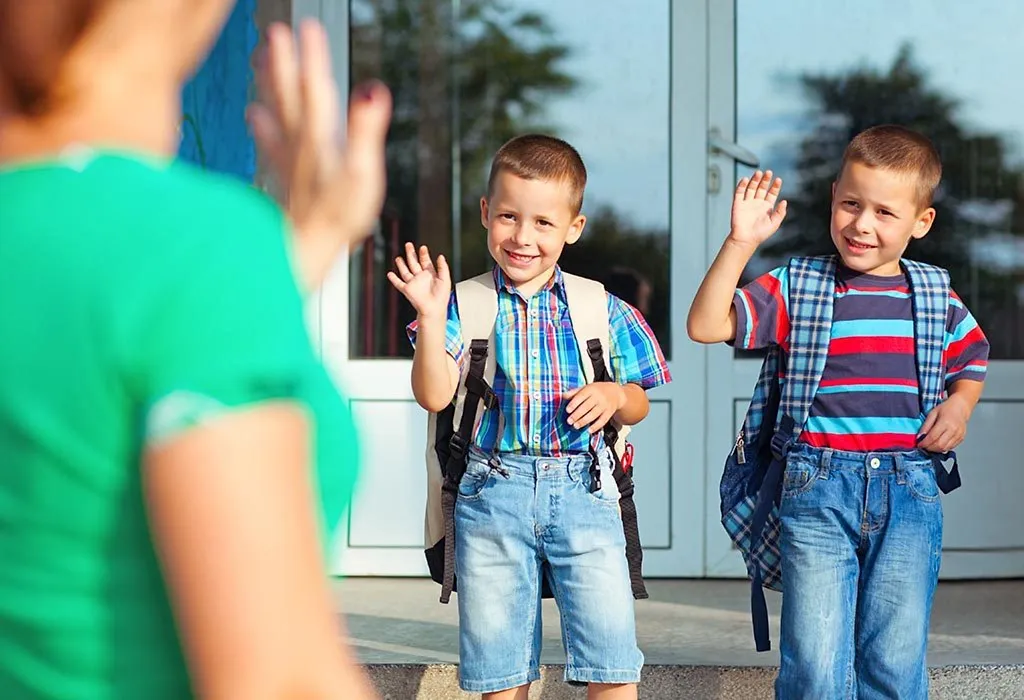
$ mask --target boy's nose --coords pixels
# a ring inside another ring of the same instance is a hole
[[[531,244],[533,241],[533,233],[529,227],[518,224],[513,233],[512,239],[517,245],[524,246]]]
[[[866,212],[862,212],[856,219],[854,223],[855,230],[860,234],[869,234],[873,232],[873,227],[870,215]]]

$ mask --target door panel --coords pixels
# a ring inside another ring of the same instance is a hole
[[[829,189],[850,136],[872,124],[894,122],[920,129],[933,138],[944,160],[944,179],[935,203],[939,215],[929,236],[909,248],[908,256],[949,268],[956,288],[992,342],[992,357],[983,401],[977,408],[960,455],[964,487],[945,499],[944,578],[1024,575],[1024,514],[1015,497],[1021,492],[1024,412],[1024,130],[1020,119],[1024,98],[1011,72],[992,67],[1024,64],[1024,44],[996,27],[1024,25],[1024,6],[989,0],[972,10],[954,0],[916,1],[895,5],[876,0],[853,3],[791,3],[782,9],[751,0],[710,4],[710,125],[749,150],[784,179],[783,197],[790,202],[788,221],[750,265],[743,281],[785,262],[790,255],[832,252],[828,231]],[[713,456],[709,464],[714,480],[738,430],[760,362],[717,347],[709,352],[709,440]],[[728,230],[731,191],[739,174],[749,172],[721,153],[710,155],[711,167],[721,172],[722,188],[709,196],[708,256],[714,255]],[[708,574],[743,575],[742,563],[717,521],[717,492],[708,491]],[[863,41],[839,41],[836,36],[861,37]],[[764,27],[772,27],[769,47]]]
[[[696,109],[706,90],[706,33],[703,28],[704,0],[648,0],[627,13],[613,0],[424,3],[418,0],[352,0],[349,14],[332,22],[332,34],[344,32],[346,54],[337,54],[336,71],[354,81],[379,76],[393,88],[396,108],[388,145],[389,194],[377,232],[335,268],[310,312],[319,324],[323,356],[352,402],[362,435],[364,469],[358,493],[336,543],[333,570],[344,575],[424,575],[422,540],[425,476],[424,459],[427,416],[413,401],[409,384],[412,351],[403,331],[414,312],[384,278],[405,240],[425,245],[449,258],[456,278],[469,277],[491,266],[478,213],[492,153],[510,136],[538,130],[565,138],[580,151],[590,175],[583,209],[589,220],[581,242],[565,250],[563,267],[596,279],[644,313],[667,355],[676,383],[650,391],[651,414],[633,433],[639,522],[645,549],[645,573],[650,576],[700,576],[703,572],[704,493],[697,487],[704,480],[703,380],[692,368],[703,363],[703,351],[688,342],[679,319],[696,289],[705,243],[692,233],[703,228],[704,194],[703,137],[706,126],[703,110]],[[587,15],[588,32],[577,32],[577,18]]]

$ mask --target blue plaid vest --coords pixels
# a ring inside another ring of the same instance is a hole
[[[769,650],[767,608],[762,587],[781,591],[781,563],[778,544],[780,528],[778,513],[786,455],[806,421],[827,361],[835,293],[837,256],[793,258],[788,265],[789,289],[790,352],[785,358],[779,346],[772,346],[764,360],[742,428],[726,461],[720,488],[722,523],[744,559],[752,585],[752,606],[755,642],[758,651]],[[921,403],[925,415],[944,399],[944,369],[942,357],[950,291],[949,275],[944,269],[904,259],[900,262],[908,274],[913,295],[915,350]],[[935,456],[940,487],[947,493],[960,484],[954,454]],[[953,472],[946,474],[941,459],[954,458]],[[779,371],[785,361],[785,382],[779,382]]]

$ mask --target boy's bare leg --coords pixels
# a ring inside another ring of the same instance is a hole
[[[484,693],[481,700],[528,700],[528,696],[530,683],[519,687],[492,693]],[[608,696],[614,698],[617,696]]]
[[[638,696],[637,685],[632,683],[628,684],[604,684],[590,683],[588,686],[588,700],[637,700]]]

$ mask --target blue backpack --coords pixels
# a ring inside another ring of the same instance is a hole
[[[790,326],[790,352],[786,356],[778,346],[771,346],[764,361],[745,419],[725,466],[720,488],[722,523],[744,559],[751,582],[751,603],[756,650],[770,650],[767,608],[763,588],[781,591],[782,572],[778,542],[780,533],[778,512],[786,455],[805,424],[825,366],[830,339],[835,288],[836,256],[792,258],[788,266],[788,306]],[[908,274],[913,295],[915,346],[922,409],[925,415],[944,399],[943,351],[950,290],[949,275],[944,269],[905,259],[901,263]],[[941,455],[933,455],[939,487],[946,494],[961,485],[955,452]],[[947,472],[942,461],[953,459],[952,471]],[[780,383],[779,370],[785,367],[785,381]]]

